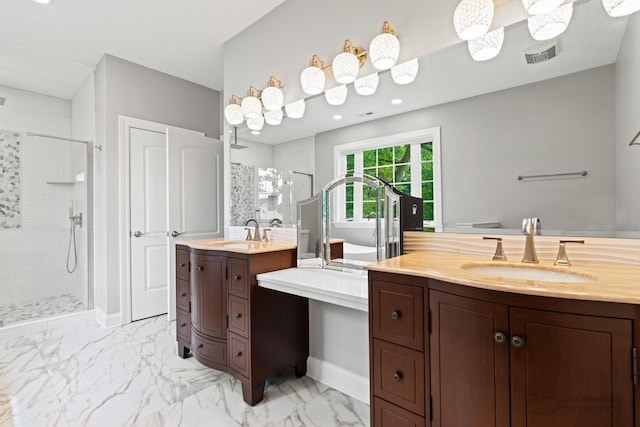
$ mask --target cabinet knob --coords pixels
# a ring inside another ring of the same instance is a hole
[[[391,318],[394,320],[398,320],[401,316],[400,312],[398,311],[393,311],[391,314]]]
[[[525,339],[519,336],[513,336],[511,339],[511,344],[516,348],[521,348],[525,346]]]
[[[179,266],[183,268],[186,267],[186,263],[180,263],[180,265]]]
[[[203,344],[202,343],[198,344],[197,348],[198,347],[199,348],[203,348]]]
[[[242,352],[240,351],[238,351],[234,354],[236,358],[238,358],[242,356]]]
[[[241,279],[241,276],[239,275],[234,275],[233,279],[234,277],[234,281],[235,280],[237,281]]]
[[[232,316],[237,319],[242,317],[241,313],[236,313]]]
[[[182,297],[186,297],[186,292],[185,294],[184,292],[179,295]]]
[[[186,323],[182,323],[181,326],[182,327],[186,327]]]
[[[196,267],[197,272],[198,271],[202,271],[203,269],[203,267],[199,265]]]
[[[398,372],[394,372],[393,377],[392,376],[394,382],[399,382],[402,378],[402,373],[397,371]]]
[[[501,344],[505,343],[507,340],[507,338],[505,334],[501,332],[495,332],[494,335],[494,339],[496,343]]]

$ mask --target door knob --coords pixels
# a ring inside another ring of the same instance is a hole
[[[505,334],[501,332],[495,332],[494,335],[494,339],[496,342],[497,343],[502,344],[506,342],[507,340],[507,339]]]
[[[134,237],[138,237],[137,238],[142,236],[144,234],[140,231],[135,231],[133,234]]]
[[[511,344],[516,348],[520,348],[524,347],[525,343],[525,339],[519,336],[513,336],[511,339]]]
[[[175,238],[176,237],[180,236],[181,235],[185,233],[183,232],[178,232],[175,230],[171,232],[171,236]]]

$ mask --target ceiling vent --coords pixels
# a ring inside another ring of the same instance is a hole
[[[546,61],[551,59],[557,56],[558,52],[558,43],[555,41],[550,44],[537,45],[523,52],[527,64],[534,64]]]
[[[4,97],[0,97],[0,106],[4,106],[6,102],[6,98]]]

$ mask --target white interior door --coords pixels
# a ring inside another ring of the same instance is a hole
[[[206,137],[201,133],[175,128],[167,128],[168,207],[169,253],[168,259],[170,287],[168,311],[170,320],[175,319],[175,244],[182,239],[194,239],[220,237],[224,236],[223,221],[224,204],[223,191],[223,145],[221,141]]]
[[[167,313],[168,286],[167,249],[167,154],[165,134],[144,129],[130,128],[130,221],[131,231],[130,236],[131,264],[131,321]]]

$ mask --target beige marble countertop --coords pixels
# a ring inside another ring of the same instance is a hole
[[[613,266],[588,263],[575,263],[568,267],[553,266],[553,262],[541,262],[537,264],[527,264],[519,262],[509,262],[493,261],[484,257],[472,255],[435,253],[429,252],[414,252],[398,257],[365,266],[367,270],[395,273],[431,278],[453,283],[491,290],[542,296],[584,300],[640,304],[640,268],[634,267]],[[509,266],[515,268],[533,268],[573,274],[586,277],[593,281],[576,283],[528,280],[498,277],[464,270],[474,266]]]
[[[210,239],[181,240],[175,243],[179,245],[184,245],[194,249],[213,250],[246,254],[252,254],[279,251],[296,248],[296,244],[275,243],[270,241],[266,242],[241,240],[230,240],[222,238],[214,238]]]

